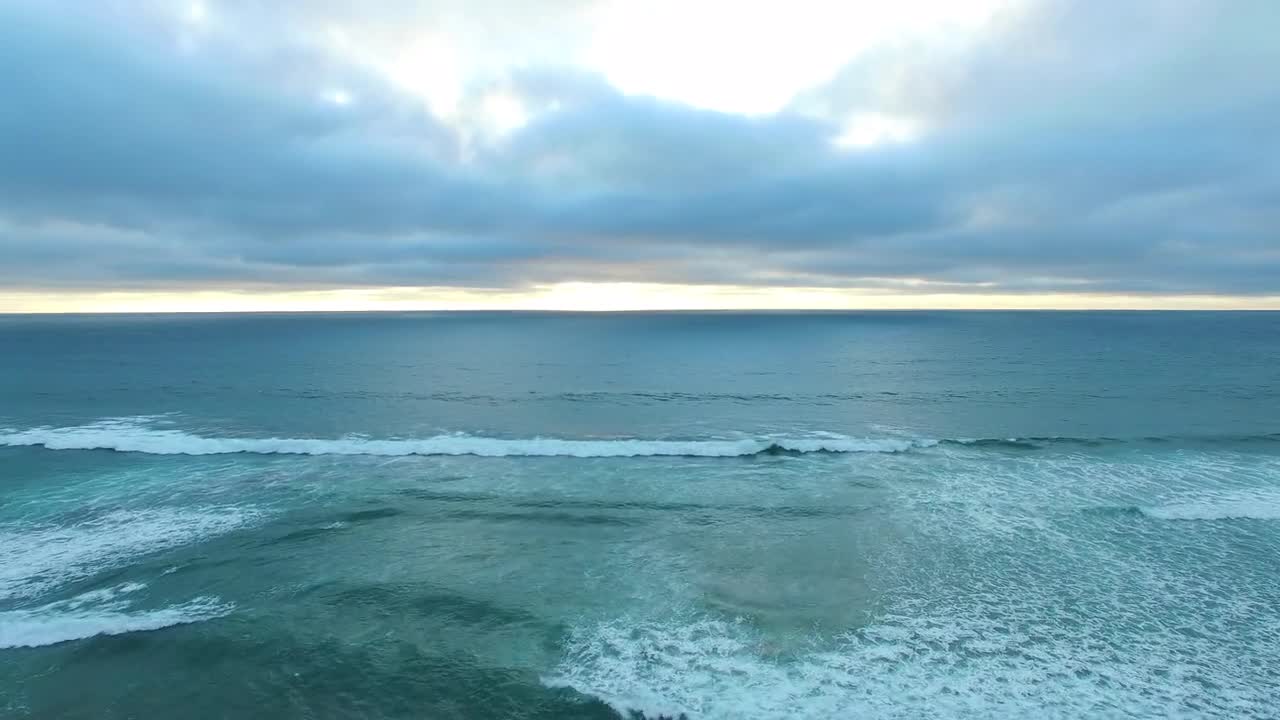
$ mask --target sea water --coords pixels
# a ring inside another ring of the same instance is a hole
[[[20,718],[658,718],[1266,718],[1280,707],[1280,314],[1252,313],[395,314],[0,317],[0,716]]]

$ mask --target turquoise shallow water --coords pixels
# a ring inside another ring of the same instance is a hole
[[[684,713],[690,718],[1271,717],[1280,693],[1280,314],[886,313],[795,315],[410,315],[0,318],[0,715],[7,717],[603,718]]]

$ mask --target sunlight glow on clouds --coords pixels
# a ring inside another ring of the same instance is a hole
[[[709,109],[735,113],[762,114],[775,112],[786,106],[797,93],[819,85],[856,56],[872,48],[931,33],[975,32],[997,10],[997,2],[954,2],[947,0],[792,0],[788,2],[739,2],[735,0],[609,0],[596,10],[596,28],[585,61],[603,73],[611,83],[626,93],[651,95]]]
[[[851,118],[842,131],[833,141],[838,147],[855,148],[865,148],[887,143],[899,143],[911,141],[919,134],[919,124],[910,119],[879,113],[858,113]]]
[[[344,90],[340,89],[330,89],[322,93],[322,98],[327,102],[340,106],[350,105],[353,101],[351,94]]]
[[[750,310],[757,309],[798,310],[1023,309],[1207,310],[1280,309],[1280,295],[1245,299],[1210,295],[1184,296],[1042,293],[1013,295],[934,292],[906,294],[832,288],[757,288],[738,286],[687,286],[652,283],[574,283],[542,286],[519,292],[468,290],[441,288],[392,288],[272,292],[225,291],[74,293],[0,293],[0,306],[7,312],[54,313],[116,312],[235,312],[487,310],[556,311]]]
[[[443,118],[452,118],[457,112],[464,90],[466,78],[448,39],[434,34],[425,34],[416,43],[392,57],[375,61],[378,67],[391,81],[404,90],[424,98],[433,112]]]
[[[486,95],[482,103],[484,120],[498,135],[504,135],[519,129],[527,123],[529,118],[528,113],[519,98],[504,92],[498,91]]]
[[[189,23],[196,25],[202,24],[208,20],[208,8],[202,0],[192,0],[187,3],[185,18]]]

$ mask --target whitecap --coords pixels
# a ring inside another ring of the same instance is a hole
[[[363,437],[323,438],[282,438],[208,437],[173,429],[160,429],[126,417],[71,427],[44,427],[0,432],[0,446],[38,446],[53,450],[108,450],[163,455],[272,454],[405,456],[420,455],[503,457],[568,457],[589,458],[667,456],[702,457],[735,457],[771,453],[892,453],[937,445],[937,441],[899,438],[858,438],[826,434],[795,437],[677,440],[651,439],[572,439],[541,437],[514,439],[452,434],[413,439],[372,439]]]
[[[68,526],[13,523],[0,526],[0,599],[33,597],[60,585],[82,579],[140,556],[181,546],[231,531],[253,520],[258,514],[254,509],[240,507],[223,508],[116,510],[77,524]]]
[[[133,632],[152,631],[172,626],[199,622],[223,616],[231,612],[233,606],[210,597],[198,597],[182,604],[151,610],[130,610],[129,596],[146,587],[137,583],[128,583],[116,587],[91,591],[67,600],[59,601],[34,608],[0,612],[0,649],[40,647],[102,635],[119,635]]]
[[[1205,494],[1159,505],[1139,508],[1146,516],[1163,520],[1203,520],[1208,521],[1238,519],[1263,520],[1280,520],[1280,491],[1256,490]]]
[[[1229,656],[1206,642],[1194,671],[1178,661],[1185,637],[1148,636],[1141,647],[1117,654],[1097,638],[1081,638],[1064,627],[1039,638],[1001,623],[961,618],[896,616],[842,637],[817,639],[794,648],[778,647],[748,623],[703,618],[665,621],[616,620],[572,630],[562,662],[540,680],[548,687],[570,689],[605,702],[622,716],[685,717],[701,720],[760,720],[848,718],[1039,718],[1200,716],[1230,709],[1235,717],[1262,717],[1267,692],[1250,681]],[[1207,684],[1199,685],[1183,675],[1201,677]]]

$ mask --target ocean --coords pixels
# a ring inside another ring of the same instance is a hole
[[[0,717],[11,718],[736,718],[1266,718],[1280,708],[1280,313],[875,312],[871,313],[455,313],[0,316]]]

